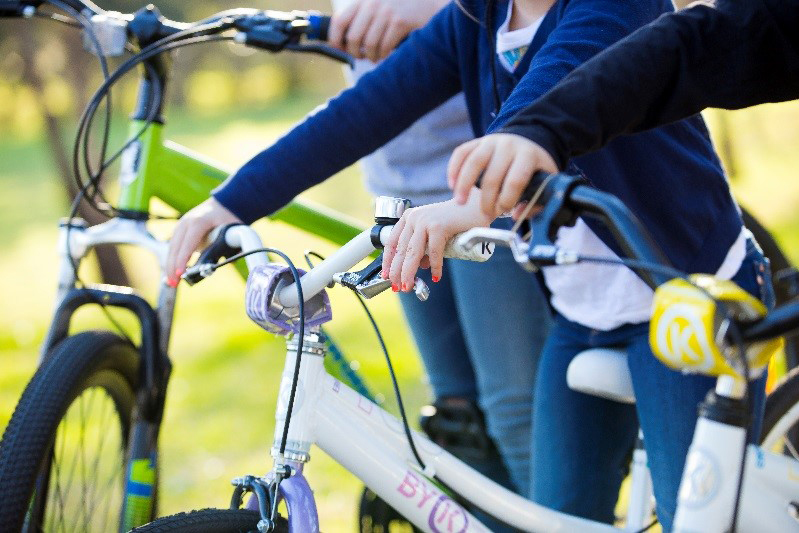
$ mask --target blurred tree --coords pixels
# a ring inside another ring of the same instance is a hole
[[[50,153],[65,191],[67,202],[71,204],[78,192],[73,176],[71,162],[61,133],[62,129],[59,118],[53,114],[46,104],[45,91],[45,82],[36,67],[37,45],[34,31],[19,31],[20,52],[24,60],[22,80],[34,90],[41,115],[44,119],[45,131]],[[106,283],[126,286],[131,284],[116,248],[112,246],[98,246],[95,251],[102,280]],[[84,200],[78,205],[77,214],[91,225],[95,225],[105,221],[107,217],[95,210]]]

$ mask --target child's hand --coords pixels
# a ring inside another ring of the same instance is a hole
[[[442,277],[443,252],[448,240],[455,235],[477,226],[488,226],[494,218],[481,214],[477,201],[479,192],[475,188],[471,200],[465,205],[458,205],[453,200],[409,209],[405,212],[392,231],[384,250],[382,277],[391,279],[393,290],[409,291],[413,289],[417,269],[430,267],[433,281],[437,282]]]
[[[356,0],[345,9],[333,15],[328,33],[328,42],[333,46],[347,52],[354,57],[375,62],[384,58],[413,30],[422,26],[441,8],[446,4],[448,0]]]
[[[176,227],[170,242],[166,268],[167,280],[170,286],[176,287],[191,255],[199,246],[211,230],[222,225],[241,222],[236,216],[212,197],[189,211],[181,218]]]
[[[478,179],[482,175],[480,186],[480,209],[485,216],[496,217],[511,210],[518,202],[521,195],[534,173],[540,170],[557,173],[558,169],[550,154],[537,144],[523,137],[512,134],[491,134],[462,144],[454,151],[449,162],[447,174],[449,186],[454,190],[454,201],[461,205],[466,203]]]

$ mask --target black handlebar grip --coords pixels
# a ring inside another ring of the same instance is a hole
[[[544,171],[537,171],[532,177],[530,181],[521,194],[519,201],[530,201],[545,181],[550,175],[550,174]]]
[[[308,15],[309,28],[306,35],[309,39],[325,41],[327,40],[331,17],[320,13],[311,11]]]
[[[519,199],[519,202],[528,201],[534,196],[536,192],[544,182],[550,175],[550,174],[544,171],[537,171],[533,176],[523,191]],[[475,183],[476,187],[480,188],[483,176],[482,172]]]

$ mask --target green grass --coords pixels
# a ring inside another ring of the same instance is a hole
[[[225,506],[230,496],[229,480],[239,474],[264,472],[268,467],[273,425],[274,393],[283,364],[282,344],[247,321],[242,308],[243,285],[234,273],[221,271],[210,280],[180,292],[171,349],[174,365],[161,441],[163,484],[161,510],[163,514],[201,506]],[[56,221],[67,209],[44,143],[0,138],[0,228],[0,295],[0,431],[5,427],[18,397],[36,366],[37,352],[51,315],[56,275]],[[799,145],[799,105],[790,104],[734,113],[730,116],[741,175],[735,186],[739,196],[774,231],[794,261],[799,261],[799,181],[793,175],[799,164],[795,146]],[[316,98],[298,97],[279,107],[212,114],[190,114],[176,109],[171,115],[167,136],[234,167],[247,160],[320,102]],[[377,391],[393,402],[384,362],[367,324],[353,298],[339,289],[332,291],[336,319],[330,330]],[[327,531],[353,531],[359,483],[316,449],[307,472],[318,500],[323,528]],[[386,294],[374,301],[378,322],[383,325],[406,399],[408,411],[413,418],[428,394],[419,364],[394,297]],[[368,222],[371,203],[352,168],[308,192],[306,196]],[[282,248],[298,259],[306,248],[329,254],[331,246],[278,224],[257,224],[265,243]],[[152,259],[128,252],[134,277],[147,295],[155,284]],[[105,324],[97,312],[84,312],[77,318],[76,329]],[[167,234],[169,223],[160,223],[155,231]],[[121,140],[121,130],[115,130],[115,141]]]

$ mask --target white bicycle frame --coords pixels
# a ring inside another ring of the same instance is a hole
[[[295,476],[302,476],[303,464],[309,460],[311,444],[316,444],[421,530],[429,532],[477,532],[488,530],[466,510],[440,490],[431,478],[435,477],[456,490],[460,496],[489,514],[521,530],[531,532],[581,531],[586,533],[619,530],[611,526],[558,512],[525,499],[485,477],[418,433],[413,432],[413,440],[425,465],[423,472],[411,452],[401,423],[393,416],[326,373],[323,364],[324,351],[312,330],[306,334],[295,398],[284,455],[279,454],[296,359],[296,340],[290,341],[279,392],[273,453],[275,465],[291,465]],[[799,462],[744,443],[745,433],[743,429],[700,417],[684,474],[674,531],[724,532],[730,529],[742,454],[747,454],[738,524],[741,531],[780,532],[799,530],[799,524],[789,511],[799,495]],[[346,271],[370,254],[374,249],[367,230],[302,277],[304,299],[310,299],[330,282],[334,273]],[[254,243],[258,237],[245,225],[229,229],[228,244],[247,250],[245,243]],[[730,378],[723,377],[718,380],[717,393],[729,397],[740,397],[743,389]],[[296,289],[292,283],[276,293],[277,305],[286,305],[291,296],[296,303]],[[315,507],[310,520],[303,523],[303,530],[317,530]],[[290,523],[293,513],[301,512],[286,497]],[[250,259],[250,268],[266,258],[255,253]],[[391,227],[385,227],[380,235],[381,242],[386,242]]]
[[[619,530],[613,527],[561,513],[526,500],[485,477],[415,431],[413,439],[427,469],[421,472],[410,450],[400,421],[326,373],[322,364],[324,352],[313,348],[315,332],[308,333],[290,426],[287,453],[274,461],[292,465],[300,478],[312,443],[316,444],[424,532],[486,531],[473,516],[442,492],[430,479],[434,476],[458,490],[458,494],[486,512],[522,530],[533,532],[575,531],[594,532]],[[736,487],[744,446],[743,430],[700,418],[686,465],[674,531],[727,531],[730,527]],[[752,445],[746,447],[746,463],[738,522],[740,531],[776,532],[799,531],[799,523],[794,515],[799,492],[799,462]],[[149,233],[144,222],[116,219],[92,228],[62,228],[59,248],[61,260],[57,305],[75,282],[73,264],[78,262],[95,246],[102,244],[131,244],[152,251],[163,268],[167,246]],[[367,231],[362,233],[302,278],[305,299],[321,291],[337,272],[346,271],[375,250]],[[276,417],[275,446],[281,440],[296,351],[288,348]],[[228,243],[248,251],[261,247],[261,240],[249,227],[239,226],[228,231]],[[159,294],[159,313],[162,324],[171,320],[175,291],[164,284]],[[646,483],[634,481],[631,496],[643,510],[648,502]],[[742,392],[725,378],[720,378],[717,392],[733,398]],[[278,297],[284,305],[297,305],[294,285],[283,288]],[[268,261],[265,254],[254,254],[246,259],[250,268]],[[386,227],[379,237],[385,242],[391,230]],[[290,507],[290,515],[299,511]]]

